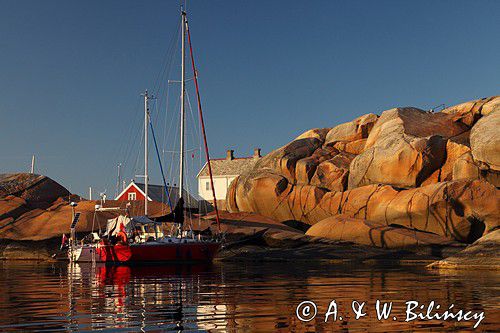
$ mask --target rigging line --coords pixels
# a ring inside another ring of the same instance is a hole
[[[138,96],[137,99],[137,103],[135,109],[134,107],[135,111],[133,121],[129,123],[129,129],[126,133],[133,133],[136,135],[128,135],[128,139],[126,143],[124,154],[124,158],[125,158],[123,162],[127,161],[131,152],[134,147],[134,144],[137,138],[138,133],[139,131],[136,125],[138,120],[138,116],[142,114],[142,109],[140,113],[136,111],[139,110],[140,102],[140,96]]]
[[[161,173],[166,195],[167,195],[168,202],[170,209],[171,212],[173,212],[173,208],[170,196],[169,189],[168,189],[164,174],[160,156],[158,149],[156,138],[153,126],[153,125],[150,121],[150,126],[154,143],[155,149],[156,151],[159,164]]]
[[[121,155],[122,159],[125,154],[126,156],[129,146],[127,143],[126,145],[124,140],[120,140],[120,145],[118,149],[113,151],[116,153],[113,156],[112,161],[116,161]],[[109,167],[108,176],[104,179],[107,179],[108,181],[106,184],[106,188],[110,187],[109,181],[114,176],[112,176],[115,171],[115,165],[111,165],[113,166]],[[126,130],[129,126],[129,128],[126,133],[131,133],[134,127],[133,126],[134,122],[130,123],[128,121],[124,127]],[[136,102],[136,105],[131,109],[133,110],[137,109],[137,106],[139,102],[139,97]],[[122,161],[122,165],[125,165],[125,161]],[[137,112],[133,114],[137,116]]]
[[[195,147],[197,148],[184,149],[185,152],[189,152],[201,150],[201,147]],[[162,150],[163,153],[166,153],[179,154],[179,151],[169,150]]]
[[[137,148],[137,154],[139,154],[139,150],[140,150],[135,144],[138,140],[139,136],[141,136],[141,147],[142,145],[142,138],[144,130],[141,126],[141,130],[136,129],[134,132],[134,135],[132,135],[128,136],[133,140],[130,142],[129,148],[123,163],[125,170],[129,164],[129,159],[131,158],[133,150]],[[135,176],[135,170],[137,166],[137,160],[135,166],[135,167],[132,171],[133,171]]]
[[[167,124],[168,115],[169,97],[169,93],[168,84],[166,87],[166,100],[165,117],[165,121],[163,129],[164,130],[163,135],[163,144],[167,143],[166,142],[165,139]]]
[[[187,19],[186,20],[186,28],[188,37],[188,41],[192,66],[193,73],[197,96],[198,108],[202,130],[206,155],[208,170],[209,171],[213,197],[214,201],[214,206],[216,214],[216,221],[218,226],[218,230],[220,234],[220,220],[219,213],[217,205],[217,201],[213,182],[213,178],[207,140],[202,110],[201,99],[199,91],[198,78],[194,58],[192,45],[191,40],[190,31]]]
[[[167,143],[167,139],[171,138],[170,137],[171,129],[174,123],[173,119],[176,115],[176,113],[172,111],[168,111],[171,110],[171,102],[169,85],[167,85],[166,88],[166,101],[165,110],[164,127],[162,146],[165,147]],[[174,99],[175,103],[174,104],[174,109],[177,109],[177,104],[180,100]],[[168,121],[171,117],[172,118],[168,127]]]
[[[167,147],[167,141],[170,141],[170,146],[176,147],[178,139],[178,133],[179,127],[175,126],[175,135],[172,140],[171,134],[173,133],[172,128],[179,120],[178,119],[179,116],[177,112],[173,111],[169,111],[169,109],[172,110],[172,105],[170,95],[170,85],[167,85],[167,97],[168,101],[166,104],[166,109],[164,125],[164,133],[163,138],[162,147]],[[174,99],[175,102],[173,110],[177,110],[179,106],[180,100],[180,95],[178,99]],[[166,124],[170,119],[169,125]],[[165,158],[165,155],[162,156]]]
[[[156,95],[160,95],[160,91],[162,91],[164,86],[168,84],[166,82],[170,74],[174,62],[175,56],[175,54],[177,50],[181,33],[180,30],[180,26],[179,24],[175,40],[173,39],[171,44],[169,47],[170,50],[169,61],[167,62],[165,67],[158,79],[159,80],[155,85],[153,92],[154,91]]]
[[[138,148],[137,153],[136,160],[134,166],[133,172],[133,176],[135,179],[135,174],[136,176],[138,170],[139,158],[141,154],[141,150],[139,149]],[[141,138],[140,145],[138,146],[142,146],[144,142],[144,127],[141,132]]]
[[[161,78],[165,73],[170,71],[171,65],[172,64],[175,52],[175,49],[178,44],[179,39],[180,35],[180,24],[176,23],[176,27],[177,27],[175,32],[172,36],[169,44],[165,53],[162,63],[160,71],[158,73],[153,86],[153,91],[156,95],[160,88],[162,82]]]
[[[196,124],[195,119],[192,108],[188,92],[186,89],[186,93],[188,108],[190,112],[191,117],[193,126],[191,127],[194,129],[192,133],[191,132],[192,136],[193,142],[196,142],[196,137],[197,135],[199,138],[199,133],[196,131],[197,127],[193,124]]]
[[[179,131],[180,133],[180,126],[174,126],[174,121],[172,121],[171,126],[175,127],[175,130],[173,142],[176,148],[178,143],[180,147]],[[178,117],[178,119],[176,119],[176,123],[180,123],[180,114],[176,113],[176,117]],[[173,160],[171,163],[171,172],[178,169],[174,169],[174,165]],[[176,105],[176,110],[179,105],[181,99],[179,95],[178,103]],[[175,179],[172,177],[171,175],[171,179]],[[176,168],[178,166],[176,165],[175,165]]]
[[[165,148],[167,145],[167,139],[170,139],[170,143],[171,142],[173,147],[177,147],[178,135],[179,127],[175,126],[175,134],[173,139],[171,139],[171,133],[173,132],[172,129],[175,123],[177,123],[177,118],[178,114],[175,112],[171,112],[171,113],[174,119],[175,116],[175,121],[173,118],[168,129],[165,133],[163,145]],[[172,164],[173,166],[173,161],[171,161],[170,164],[168,179],[173,179],[172,175],[173,169]],[[180,96],[178,100],[177,98],[174,106],[175,110],[179,106],[180,100]],[[165,118],[165,123],[167,122],[168,118]]]
[[[151,113],[150,116],[150,122],[151,122],[156,126],[158,122],[159,114],[158,110],[159,106],[158,100],[159,101],[155,94],[154,99],[154,103],[153,112],[155,115],[155,119],[153,120],[151,120]]]
[[[177,117],[179,117],[179,115],[175,112],[172,111],[172,118],[174,118],[170,123],[168,130],[166,134],[166,138],[169,138],[170,134],[175,123],[177,123]],[[174,110],[178,109],[180,102],[180,95],[178,99],[176,99],[176,102],[174,106]],[[168,118],[166,118],[165,120],[165,124],[167,122]],[[173,138],[176,140],[177,139],[177,135]],[[176,125],[176,130],[178,130],[178,128]],[[164,145],[166,145],[166,141],[165,140]]]

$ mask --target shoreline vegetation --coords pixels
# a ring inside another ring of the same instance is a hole
[[[424,265],[436,269],[499,270],[500,216],[500,133],[500,96],[496,96],[463,103],[437,112],[408,108],[398,108],[385,111],[380,115],[368,114],[332,128],[320,128],[307,131],[288,144],[271,152],[256,163],[255,167],[236,178],[230,186],[226,200],[228,211],[221,212],[221,231],[225,233],[227,244],[216,260],[229,261],[322,261],[334,264],[350,263],[374,265],[396,264],[401,265]],[[46,176],[20,173],[0,175],[0,260],[52,260],[59,247],[61,235],[68,232],[72,212],[69,202],[78,200],[81,217],[76,232],[84,233],[104,226],[108,218],[115,217],[113,212],[94,217],[95,201],[84,200]],[[216,230],[214,213],[209,213],[192,224],[204,230],[210,228]],[[149,207],[152,217],[169,213],[167,205],[153,202]],[[138,214],[143,210],[142,202],[132,202],[130,212]],[[127,203],[107,200],[106,207],[122,205]]]

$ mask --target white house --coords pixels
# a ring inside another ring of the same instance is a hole
[[[261,156],[261,148],[255,148],[253,156],[237,158],[234,157],[234,150],[228,150],[225,158],[211,159],[211,165],[215,191],[217,201],[221,208],[225,209],[225,202],[227,190],[233,180],[243,172],[252,168]],[[205,164],[197,175],[198,181],[198,195],[206,201],[213,203],[213,197],[208,168],[207,163]]]

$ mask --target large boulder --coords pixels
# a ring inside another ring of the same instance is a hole
[[[73,210],[70,205],[70,201],[77,201],[76,211],[81,213],[80,219],[76,227],[76,232],[86,232],[101,229],[106,225],[107,219],[115,217],[121,212],[102,212],[95,215],[95,205],[101,203],[97,201],[82,201],[80,197],[73,195],[64,187],[46,176],[29,174],[2,174],[0,178],[0,239],[20,241],[37,241],[59,237],[64,233],[68,233],[72,217]],[[158,202],[150,202],[149,207],[150,216],[160,216],[170,212],[167,206]],[[133,201],[128,208],[131,215],[140,215],[144,210],[143,201]],[[104,204],[108,207],[122,207],[124,212],[127,202],[109,200]],[[18,251],[13,248],[11,252]]]
[[[301,159],[310,157],[316,150],[322,146],[323,142],[322,138],[312,137],[308,137],[306,138],[298,139],[270,153],[259,160],[254,167],[254,170],[271,170],[280,173],[284,176],[291,182],[295,182],[295,175],[296,163]]]
[[[45,209],[35,208],[27,204],[25,204],[7,212],[0,217],[0,239],[6,239],[20,241],[36,241],[50,239],[56,237],[60,237],[64,233],[69,233],[73,210],[68,201],[61,198],[53,202],[51,206]],[[79,221],[76,227],[76,232],[87,232],[101,230],[106,226],[107,220],[115,217],[119,214],[124,212],[127,204],[125,201],[119,201],[107,200],[104,207],[122,207],[123,211],[101,212],[95,215],[95,205],[101,203],[98,201],[79,201],[76,211],[81,213]],[[168,206],[158,202],[149,202],[148,209],[151,216],[160,216],[169,212]],[[143,203],[139,201],[133,201],[128,209],[132,216],[140,215],[144,210]],[[9,202],[19,202],[19,198],[11,196],[0,200],[0,207],[5,207],[9,205]]]
[[[334,159],[338,156],[338,152],[334,149],[320,149],[322,148],[316,150],[310,157],[303,158],[297,161],[295,167],[295,181],[297,184],[301,184],[305,185],[309,184],[311,180],[318,172],[318,167],[326,162]]]
[[[480,119],[471,130],[470,139],[472,154],[475,160],[481,162],[486,170],[500,171],[500,107],[499,109]]]
[[[442,166],[431,174],[421,185],[424,185],[457,179],[479,179],[479,174],[477,175],[468,174],[468,171],[459,169],[463,165],[460,161],[457,166],[457,162],[460,159],[471,151],[469,145],[465,143],[451,139],[447,141],[445,149],[445,160]],[[453,178],[453,171],[456,165],[457,169],[457,177]]]
[[[318,165],[312,178],[310,184],[333,191],[342,191],[347,189],[349,169],[349,166],[355,155],[345,152],[341,152],[332,158],[322,162]]]
[[[327,217],[342,214],[351,217],[360,218],[387,225],[399,225],[404,227],[433,233],[465,242],[471,242],[484,233],[495,229],[500,222],[499,201],[500,197],[499,192],[495,187],[484,181],[476,180],[438,183],[414,189],[402,190],[386,185],[372,185],[343,192],[328,192],[323,196],[318,208],[309,214],[310,217],[314,216],[317,221]]]
[[[232,211],[253,212],[281,221],[296,220],[312,225],[328,217],[342,214],[349,217],[365,219],[386,225],[396,224],[408,228],[429,232],[446,237],[450,237],[463,242],[473,241],[484,233],[495,229],[500,222],[499,201],[499,190],[484,180],[443,182],[414,189],[402,190],[389,185],[370,185],[345,191],[331,191],[311,185],[293,185],[288,183],[285,178],[276,174],[260,174],[253,178],[247,178],[246,182],[236,184],[236,205],[231,207]]]
[[[453,120],[464,124],[471,127],[479,120],[482,116],[487,115],[496,110],[500,110],[500,96],[491,96],[493,97],[484,98],[463,103],[453,106],[447,108],[441,111],[442,113],[451,115]]]
[[[327,134],[329,132],[330,128],[315,128],[317,129],[312,129],[305,132],[298,136],[298,137],[294,139],[294,141],[296,140],[314,138],[324,142]]]
[[[18,173],[16,174],[0,174],[0,198],[6,197],[10,195],[21,198],[34,205],[48,206],[60,197],[71,195],[67,189],[48,177],[41,175],[25,173]]]
[[[331,129],[326,136],[325,145],[333,145],[338,142],[350,142],[358,140],[367,138],[370,132],[378,118],[378,116],[374,114],[370,113],[359,117],[354,120],[353,121],[341,124]]]
[[[353,188],[371,184],[389,184],[401,187],[417,187],[435,171],[443,165],[446,157],[445,153],[447,139],[459,135],[468,130],[466,126],[452,121],[450,116],[440,113],[436,114],[413,108],[397,108],[383,112],[381,116],[370,133],[364,148],[364,152],[357,156],[351,163],[349,174],[349,188]]]
[[[453,164],[452,175],[452,179],[455,180],[478,179],[481,177],[481,171],[477,164],[474,160],[471,152],[467,152],[457,158]]]
[[[427,267],[435,269],[484,270],[500,270],[500,230],[497,230],[482,237],[462,251],[450,257],[433,263]]]
[[[420,245],[428,245],[432,244],[449,245],[456,243],[453,240],[430,233],[404,228],[392,226],[356,218],[352,218],[340,215],[322,220],[311,227],[305,234],[311,236],[323,237],[337,241],[343,241],[352,242],[357,244],[368,245],[385,248],[399,248],[412,247]]]

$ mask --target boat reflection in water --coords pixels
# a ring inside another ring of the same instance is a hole
[[[159,266],[153,265],[129,266],[125,265],[116,266],[69,263],[68,267],[70,314],[72,324],[76,327],[83,325],[95,329],[107,327],[122,328],[138,327],[142,330],[157,328],[163,330],[224,330],[227,326],[226,305],[200,305],[198,297],[200,293],[204,293],[201,282],[203,273],[209,274],[213,268],[211,264],[174,265]],[[92,290],[91,300],[90,304],[81,303],[82,297],[88,290]],[[92,313],[97,313],[96,319],[91,323],[88,319],[80,320],[88,315],[89,305]],[[197,317],[197,321],[192,320]]]
[[[360,331],[398,332],[405,331],[473,331],[474,322],[463,322],[435,320],[404,322],[405,301],[416,300],[425,305],[434,300],[446,309],[452,303],[456,308],[484,312],[486,317],[479,326],[479,330],[498,331],[500,313],[499,274],[478,271],[442,274],[426,270],[423,265],[412,267],[378,267],[366,265],[340,265],[297,262],[293,264],[269,262],[218,262],[206,265],[124,266],[108,266],[90,264],[0,262],[0,331],[22,330],[71,331],[87,331],[103,329],[114,332],[163,331],[245,331],[249,332]],[[304,300],[314,301],[318,308],[318,317],[308,322],[300,322],[296,316],[296,306]],[[393,302],[392,314],[399,320],[377,320],[374,310],[376,299]],[[342,320],[325,322],[324,314],[331,299],[336,299]],[[352,300],[366,301],[366,316],[357,320],[350,309]]]

